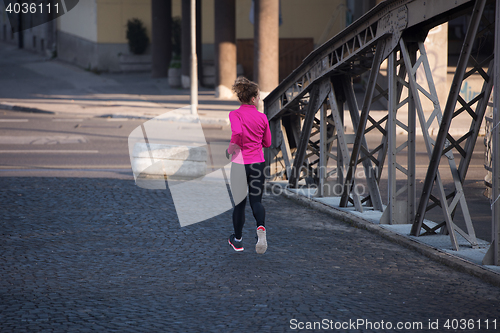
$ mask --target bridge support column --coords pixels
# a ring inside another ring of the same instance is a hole
[[[235,0],[214,0],[215,32],[215,66],[216,70],[215,95],[216,98],[227,99],[231,98],[233,95],[231,88],[237,76],[236,49],[235,16]]]
[[[407,92],[408,96],[402,102],[401,98],[404,86],[409,86],[405,80],[407,71],[402,59],[402,54],[396,49],[389,55],[388,62],[388,91],[389,109],[387,130],[388,140],[388,205],[381,218],[380,224],[407,224],[411,223],[414,216],[414,212],[416,204],[416,188],[415,169],[416,147],[415,128],[416,130],[416,109],[410,88]],[[407,140],[402,144],[398,146],[396,141],[398,128],[406,132],[406,136]],[[404,151],[407,153],[406,168],[403,163],[398,163],[397,154]],[[397,186],[397,175],[406,177],[406,184]],[[415,63],[416,49],[413,48],[408,52],[412,63]],[[408,108],[407,120],[400,114],[398,118],[398,113],[404,107]],[[399,60],[396,58],[398,53],[401,55]],[[397,69],[399,66],[399,74]]]
[[[259,84],[261,92],[261,99],[268,95],[271,91],[275,89],[279,82],[279,0],[255,0],[254,46],[254,80]]]

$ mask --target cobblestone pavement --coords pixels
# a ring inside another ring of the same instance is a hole
[[[168,191],[140,189],[131,180],[58,178],[0,178],[0,332],[287,332],[326,319],[333,331],[370,332],[409,332],[414,330],[395,329],[396,322],[422,322],[422,332],[427,331],[429,321],[439,320],[439,332],[448,331],[443,327],[447,319],[473,319],[474,328],[463,332],[477,331],[478,322],[485,329],[485,319],[489,320],[489,331],[493,331],[493,319],[500,326],[499,304],[500,290],[475,278],[450,269],[368,232],[337,221],[326,215],[297,205],[281,197],[265,196],[269,247],[267,253],[259,256],[254,251],[254,222],[249,210],[243,237],[246,248],[243,253],[233,252],[226,240],[232,229],[230,212],[191,226],[180,228]],[[376,326],[348,327],[336,331],[335,324],[358,320],[366,319]],[[383,320],[386,329],[374,330]],[[387,329],[389,322],[394,329]]]

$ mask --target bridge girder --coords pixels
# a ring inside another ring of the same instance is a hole
[[[325,186],[336,174],[336,185],[342,188],[339,205],[344,208],[351,204],[359,211],[367,207],[384,212],[380,223],[402,223],[412,224],[411,234],[415,236],[439,233],[449,234],[453,249],[460,250],[458,236],[464,239],[474,248],[477,242],[463,187],[468,168],[493,85],[494,58],[493,54],[480,62],[471,56],[472,44],[477,37],[489,31],[478,30],[487,0],[467,1],[416,1],[395,0],[382,3],[315,51],[264,100],[265,112],[270,122],[273,135],[273,146],[267,151],[268,163],[271,168],[271,178],[287,178],[291,187],[296,187],[301,179],[319,184],[318,195],[325,196]],[[442,114],[431,71],[423,42],[430,28],[464,13],[472,16],[449,96]],[[422,131],[430,161],[422,192],[417,196],[416,189],[415,166],[417,118]],[[462,81],[473,73],[479,73],[484,81],[481,94],[468,103],[459,96]],[[453,119],[462,112],[471,116],[469,131],[458,139],[448,133]],[[354,95],[352,78],[370,70],[363,104],[360,112]],[[447,161],[453,178],[452,191],[447,193],[438,170],[443,155]],[[370,116],[371,103],[381,98],[388,99],[388,115],[377,120]],[[385,163],[388,171],[389,198],[385,209],[380,194],[379,185]],[[424,220],[425,213],[435,207],[440,207],[445,221],[435,224]],[[376,81],[383,59],[388,59],[388,87],[381,87]],[[347,106],[355,134],[345,133],[343,106]],[[434,104],[434,111],[426,118],[422,105],[422,99],[429,99]],[[406,133],[407,139],[402,145],[396,146],[395,134],[398,128]],[[454,221],[458,209],[465,219],[466,231],[459,228]],[[416,81],[416,73],[419,68],[424,71],[428,90]],[[373,148],[373,140],[367,144],[366,133],[377,132],[381,142]],[[430,134],[428,125],[434,121],[438,123],[440,129],[435,140]],[[356,192],[357,184],[366,184],[369,194],[365,197]],[[396,153],[407,152],[406,166],[396,161]],[[398,112],[404,105],[408,110],[408,119],[402,119]],[[404,185],[395,183],[398,172],[406,178]],[[357,164],[363,165],[362,172],[356,173]],[[458,167],[453,153],[461,157]],[[467,64],[472,64],[472,71],[467,71]],[[491,29],[491,23],[482,25]],[[329,165],[329,159],[337,162]]]

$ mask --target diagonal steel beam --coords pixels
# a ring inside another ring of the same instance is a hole
[[[382,202],[378,186],[378,173],[373,168],[371,162],[366,158],[375,158],[363,147],[367,147],[367,142],[363,133],[361,144],[361,150],[360,152],[363,157],[362,159],[366,179],[369,186],[370,197],[376,198],[371,201],[374,208],[378,210],[383,210]],[[343,76],[341,80],[343,90],[347,101],[352,123],[354,128],[357,128],[360,120],[359,110],[352,83],[351,78],[347,76]],[[362,212],[362,206],[356,206],[357,200],[356,198],[353,202],[358,211]],[[342,171],[348,171],[348,165],[344,165]],[[345,181],[342,174],[342,181],[338,182],[343,184]],[[360,196],[354,193],[353,198]],[[355,179],[351,187],[355,186]],[[377,159],[375,163],[380,163]],[[380,149],[381,153],[383,149]],[[357,161],[358,164],[361,161]],[[373,204],[374,200],[375,204]]]
[[[340,207],[346,207],[350,193],[351,188],[355,174],[356,167],[361,149],[362,140],[364,137],[364,132],[376,84],[376,80],[379,72],[381,63],[383,59],[383,54],[386,43],[386,39],[382,39],[377,42],[376,49],[369,78],[359,122],[356,133],[354,145],[349,163],[349,167],[345,178],[342,195],[340,203]],[[380,199],[380,203],[378,202],[374,203],[374,208],[378,210],[383,210]],[[377,199],[376,195],[372,200],[372,202]],[[378,193],[378,198],[380,198],[380,193]],[[372,173],[373,169],[368,171]]]
[[[459,250],[455,232],[457,232],[465,238],[473,246],[477,245],[475,233],[462,186],[459,174],[454,157],[452,152],[442,152],[441,155],[446,155],[455,186],[455,190],[450,196],[446,196],[444,188],[438,171],[435,180],[439,193],[439,206],[442,208],[446,223],[446,229],[441,229],[450,231],[450,239],[455,250]],[[419,97],[417,98],[420,123],[423,124],[422,129],[426,143],[429,156],[432,156],[431,140],[427,131],[427,127],[432,121],[435,115],[441,121],[441,112],[431,72],[423,42],[418,42],[421,56],[412,70],[412,74],[415,74],[416,70],[420,64],[423,65],[430,91],[424,95],[429,95],[431,99],[435,100],[435,109],[432,116],[429,120],[425,120]],[[455,208],[459,202],[465,220],[465,224],[467,228],[467,232],[465,232],[454,224],[453,220]],[[422,87],[417,85],[413,77],[411,77],[410,82],[411,89],[417,91],[417,86],[420,92]],[[418,235],[421,229],[414,229],[416,225],[412,225],[412,235]],[[403,52],[406,63],[408,57],[406,52]],[[450,205],[447,204],[449,197],[452,200]]]
[[[429,158],[432,154],[432,146],[433,142],[428,131],[429,125],[436,116],[440,122],[441,114],[439,104],[428,61],[423,42],[419,42],[420,56],[414,64],[410,57],[405,40],[402,38],[400,41],[400,47],[406,67],[408,71],[409,88],[414,99],[420,124],[421,126],[424,140]],[[422,88],[416,83],[416,74],[417,70],[422,63],[424,66],[428,85],[432,92],[423,95],[430,95],[430,99],[435,101],[435,108],[429,119],[425,119],[425,117],[419,93]],[[447,202],[447,198],[444,189],[439,172],[436,174],[436,183],[439,194],[439,201],[438,205],[442,208],[448,230],[455,230],[455,228]],[[458,251],[458,243],[454,232],[450,232],[450,239],[454,249]],[[411,235],[419,236],[421,228],[416,228],[415,223],[412,226]],[[454,158],[450,152],[450,158]]]
[[[329,92],[325,90],[326,84],[329,89],[329,82],[326,81],[315,85],[310,92],[309,102],[302,129],[293,165],[291,172],[291,176],[289,180],[289,183],[292,188],[296,188],[299,180],[302,167],[306,157],[306,153],[309,145],[309,141],[316,113]]]
[[[488,103],[492,91],[494,79],[493,79],[492,75],[494,71],[494,61],[492,60],[489,65],[487,75],[487,80],[484,82],[482,90],[484,94],[482,98],[479,102],[477,106],[476,113],[476,117],[471,124],[470,129],[471,134],[468,138],[464,147],[466,153],[465,157],[461,159],[459,166],[459,172],[460,178],[462,182],[464,181],[471,161],[473,152]]]
[[[368,203],[378,210],[382,211],[383,209],[382,201],[378,185],[380,179],[379,177],[382,169],[381,162],[385,158],[384,154],[386,150],[386,146],[384,141],[386,138],[386,133],[382,132],[383,136],[382,143],[375,149],[370,152],[365,137],[365,133],[362,134],[360,153],[362,157],[361,159],[357,161],[357,164],[362,163],[364,168],[365,176],[369,189],[370,196],[366,198],[370,200]],[[360,122],[359,110],[351,78],[344,75],[341,80],[342,86],[346,99],[352,123],[354,128],[357,128]],[[379,150],[379,155],[377,159],[373,155]],[[374,169],[370,159],[374,162],[376,167]],[[345,171],[349,170],[347,165]],[[353,181],[352,188],[354,185],[355,181]],[[343,181],[338,183],[344,183],[344,179]],[[356,209],[361,212],[363,210]],[[369,115],[367,119],[368,122]]]
[[[338,150],[338,155],[343,164],[339,166],[340,170],[340,174],[346,167],[347,169],[348,153],[349,151],[345,137],[344,130],[343,120],[341,116],[336,97],[334,88],[332,87],[329,97],[329,101],[331,108],[332,116],[335,126],[337,130]],[[355,207],[358,211],[362,212],[363,210],[360,198],[354,191],[353,196],[353,202]]]
[[[435,142],[430,162],[425,179],[421,197],[417,209],[414,224],[413,223],[411,234],[414,235],[418,234],[423,222],[425,211],[427,205],[434,181],[438,172],[439,164],[444,146],[445,146],[446,138],[457,101],[467,65],[472,49],[486,2],[486,0],[477,0],[474,7],[467,32],[457,66],[457,70],[453,79],[450,91],[441,122],[437,138]],[[449,233],[453,233],[452,229]]]

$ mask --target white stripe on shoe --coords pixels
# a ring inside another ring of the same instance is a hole
[[[244,250],[243,245],[242,247],[241,242],[239,246],[234,244],[234,242],[233,243],[232,239],[233,236],[231,235],[228,240],[229,245],[235,250],[235,251],[240,252]],[[234,237],[233,239],[234,241]]]

